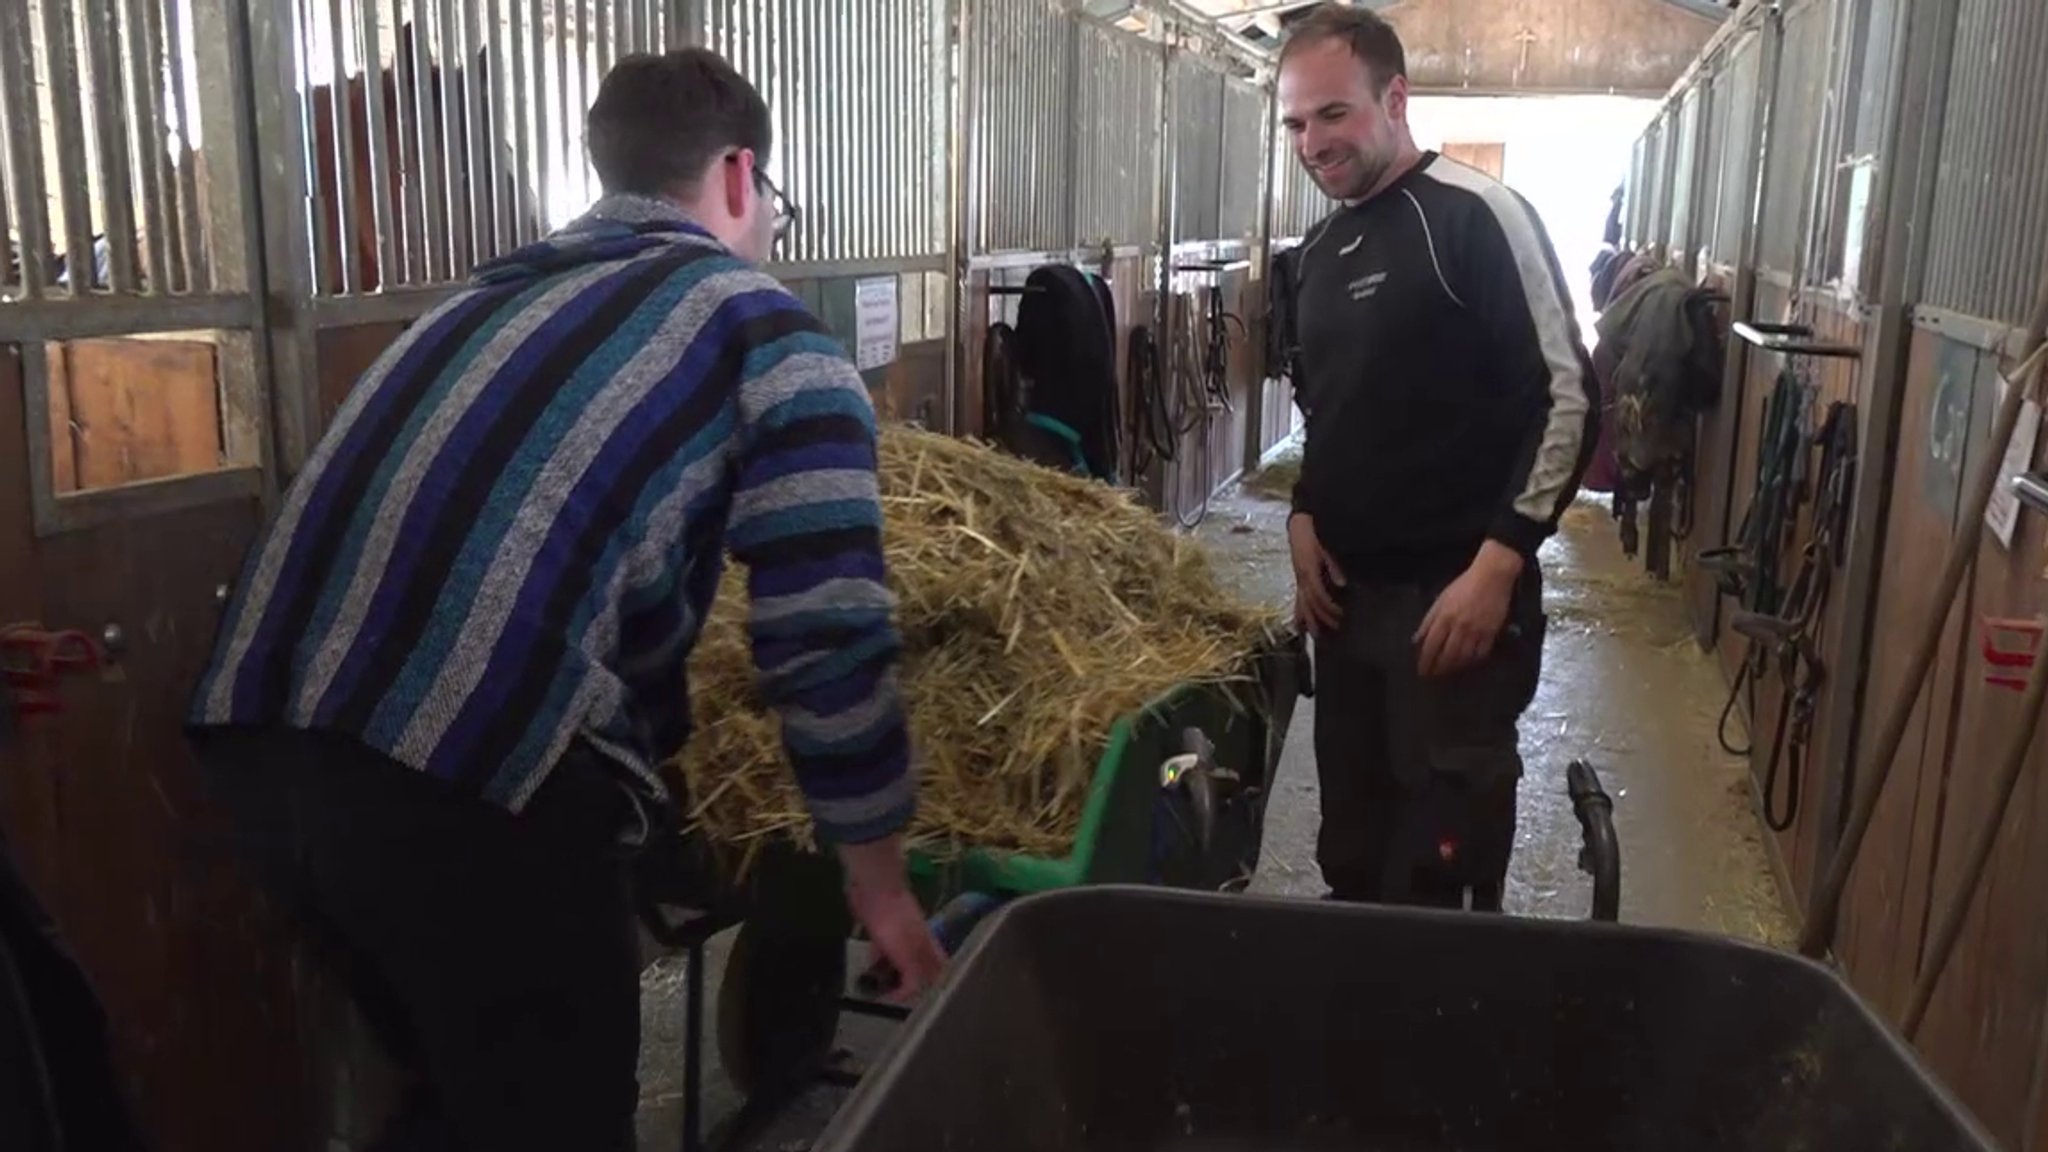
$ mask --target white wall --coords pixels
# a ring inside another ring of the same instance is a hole
[[[1622,97],[1590,96],[1498,98],[1494,97],[1416,96],[1410,103],[1410,122],[1419,146],[1430,150],[1451,142],[1497,142],[1505,144],[1504,180],[1531,203],[1542,218],[1576,298],[1582,327],[1590,329],[1589,266],[1599,249],[1612,192],[1627,176],[1633,143],[1649,123],[1658,106],[1655,101]]]

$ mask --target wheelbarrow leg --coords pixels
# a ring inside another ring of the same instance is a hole
[[[686,950],[685,1007],[685,1058],[683,1076],[682,1152],[703,1152],[702,1088],[704,967],[705,961],[705,943],[700,939],[692,942]]]

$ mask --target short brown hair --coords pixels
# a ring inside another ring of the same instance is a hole
[[[587,116],[586,137],[590,159],[606,194],[630,193],[653,196],[693,191],[708,164],[727,148],[745,148],[755,153],[757,165],[766,165],[773,139],[769,108],[754,86],[717,53],[701,48],[687,48],[658,55],[638,53],[622,57],[604,78]]]
[[[1377,89],[1382,93],[1395,77],[1406,77],[1405,51],[1397,32],[1388,21],[1369,9],[1327,2],[1319,5],[1291,24],[1280,53],[1281,63],[1299,46],[1333,40],[1345,42],[1352,54],[1367,66]]]

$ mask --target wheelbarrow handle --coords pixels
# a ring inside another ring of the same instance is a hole
[[[1613,801],[1604,790],[1594,769],[1584,761],[1573,761],[1567,767],[1567,787],[1575,815],[1581,826],[1584,840],[1579,862],[1581,868],[1593,877],[1592,919],[1614,923],[1618,920],[1620,891],[1620,848],[1612,821]]]

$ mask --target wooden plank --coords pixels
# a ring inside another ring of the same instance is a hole
[[[1923,823],[1938,795],[1954,663],[1954,631],[1944,648],[1949,680],[1938,667],[1904,734],[1896,762],[1844,900],[1836,952],[1856,988],[1883,1010],[1895,1015],[1902,1003],[1924,918],[1922,874],[1935,851],[1935,840]],[[1939,573],[1961,495],[1951,473],[1960,459],[1945,462],[1928,451],[1936,423],[1933,400],[1936,388],[1931,353],[1923,353],[1903,411],[1893,499],[1890,506],[1885,573],[1877,591],[1877,619],[1894,623],[1881,629],[1871,645],[1866,698],[1875,702],[1859,719],[1859,749],[1851,771],[1866,770],[1871,744],[1886,718],[1880,713],[1903,684],[1911,632],[1920,625]]]
[[[1487,174],[1496,180],[1503,180],[1505,169],[1505,142],[1445,142],[1442,148],[1443,155]]]
[[[108,624],[120,627],[127,642],[104,676],[75,678],[64,685],[65,714],[51,719],[39,767],[61,777],[63,878],[53,912],[108,1007],[118,1065],[133,1088],[144,1124],[163,1148],[210,1148],[239,1152],[303,1146],[304,1070],[297,1055],[291,936],[247,882],[220,815],[209,803],[180,730],[219,612],[212,589],[233,578],[259,518],[254,500],[141,518],[44,540],[38,560],[48,622],[98,635]]]
[[[223,457],[216,348],[210,342],[186,340],[92,339],[67,344],[70,417],[75,432],[77,489],[84,490],[216,470]]]
[[[81,486],[78,470],[71,400],[72,393],[69,376],[70,344],[54,342],[45,345],[46,380],[44,385],[48,402],[47,434],[50,448],[50,464],[52,491],[58,494],[77,492]]]
[[[317,390],[319,410],[315,434],[326,428],[360,377],[405,330],[405,323],[393,322],[318,330],[315,343],[319,375]]]
[[[2048,848],[2034,831],[2048,814],[2048,793],[2042,787],[2042,737],[2035,738],[2032,759],[2001,826],[1989,866],[1974,896],[1963,889],[1960,874],[1968,848],[1994,814],[1993,781],[2003,749],[2019,719],[2018,694],[1986,684],[1975,651],[1979,622],[1986,617],[2031,617],[2047,606],[2038,586],[2047,528],[2037,516],[2023,514],[2009,550],[1987,534],[1981,540],[1973,582],[1974,603],[1957,692],[1960,704],[1954,762],[1949,774],[1940,850],[1934,870],[1930,920],[1938,920],[1957,899],[1972,900],[1965,929],[1937,987],[1921,1037],[1924,1052],[2003,1144],[2017,1148],[2023,1135],[2039,1049],[2044,1000],[2048,1000],[2048,928],[2038,914],[2038,892],[2048,881]],[[1980,360],[1975,396],[1973,425],[1969,466],[1990,449],[1983,442],[1999,394],[1991,361]],[[1961,531],[1975,533],[1975,525],[1959,525]]]

